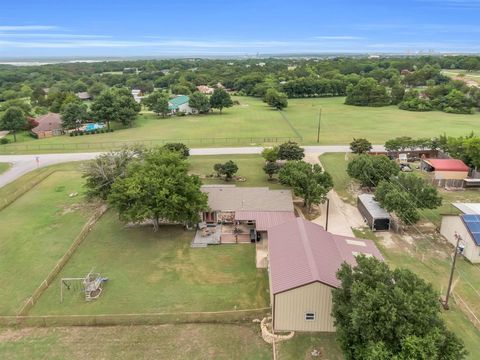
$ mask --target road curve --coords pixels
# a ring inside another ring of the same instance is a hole
[[[29,172],[38,168],[66,162],[90,160],[98,156],[101,152],[93,152],[91,153],[64,153],[58,154],[0,155],[0,162],[11,163],[12,165],[10,169],[0,175],[0,188],[15,180],[21,176]],[[194,148],[190,150],[190,155],[225,155],[260,154],[264,147],[224,147],[222,148]],[[317,154],[340,152],[350,152],[349,145],[329,145],[327,146],[304,146],[305,152]],[[373,145],[373,151],[384,151],[384,147],[380,145]]]

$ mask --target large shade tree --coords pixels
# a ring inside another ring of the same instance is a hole
[[[142,159],[133,161],[128,165],[125,177],[115,179],[108,199],[111,205],[117,209],[121,220],[131,222],[140,223],[148,220],[152,221],[154,232],[159,230],[160,219],[176,223],[193,224],[199,220],[199,213],[207,209],[207,195],[200,190],[201,182],[198,176],[188,174],[188,164],[178,152],[159,148],[155,148],[145,153]]]
[[[148,109],[154,112],[159,116],[165,117],[169,112],[168,101],[169,103],[169,98],[167,94],[163,92],[157,90],[155,91],[147,97],[145,97],[142,101]]]
[[[302,197],[304,201],[304,206],[310,212],[312,204],[318,204],[323,203],[326,199],[327,193],[333,188],[333,181],[329,173],[326,172],[317,164],[312,165],[303,161],[289,161],[279,170],[279,179],[281,183],[292,188],[296,196]]]
[[[190,96],[189,101],[189,106],[197,110],[199,114],[208,113],[210,110],[210,102],[208,97],[204,94],[200,92],[195,92]]]
[[[357,180],[365,187],[376,187],[381,180],[391,179],[390,177],[398,174],[400,170],[398,164],[383,155],[371,155],[363,154],[356,157],[349,162],[347,166],[347,172],[349,176]]]
[[[66,129],[78,128],[79,124],[83,122],[88,118],[87,107],[84,103],[73,102],[66,105],[62,107],[61,114],[62,127]]]
[[[107,128],[110,129],[110,125],[113,120],[124,125],[130,125],[134,120],[141,109],[140,104],[136,103],[128,89],[124,88],[120,88],[118,89],[110,89],[104,90],[101,94],[97,96],[92,104],[91,109],[93,116],[99,121],[105,121],[107,124]]]
[[[233,102],[230,96],[225,90],[221,88],[216,88],[210,98],[210,104],[211,108],[214,108],[219,109],[220,113],[222,112],[223,108],[227,108],[233,106]]]
[[[9,107],[2,116],[0,120],[0,128],[3,130],[7,130],[13,133],[15,143],[16,141],[16,133],[21,130],[25,128],[27,124],[27,120],[25,115],[21,108],[17,107]]]
[[[346,360],[411,360],[415,359],[432,360],[459,360],[464,358],[466,354],[463,344],[452,332],[447,329],[441,317],[437,293],[430,285],[409,270],[403,269],[392,270],[383,262],[373,257],[358,256],[355,268],[344,262],[336,276],[341,282],[341,286],[333,291],[333,308],[332,313],[335,319],[337,337],[345,356]]]

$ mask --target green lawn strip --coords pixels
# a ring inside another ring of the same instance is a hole
[[[356,204],[356,200],[352,193],[348,191],[352,182],[351,179],[346,172],[347,162],[344,158],[349,155],[342,153],[326,153],[319,157],[320,161],[325,169],[329,172],[333,179],[334,185],[334,189],[342,199],[342,200],[352,204]]]
[[[382,245],[382,243],[373,232],[365,228],[363,229],[353,229],[355,236],[362,238],[370,239],[375,241],[381,250],[383,255],[390,266],[409,269],[419,276],[432,284],[435,289],[439,292],[445,293],[447,287],[451,263],[448,257],[444,253],[450,248],[426,239],[422,240],[423,244],[418,247],[424,249],[417,254],[413,253],[409,254],[412,249],[402,248],[390,248]],[[466,316],[452,301],[451,309],[447,312],[442,311],[442,315],[446,321],[448,326],[459,338],[463,340],[469,353],[468,359],[476,359],[480,358],[480,349],[477,347],[480,342],[480,333],[467,318]],[[479,266],[470,264],[466,260],[460,259],[457,263],[457,277],[460,273],[463,278],[469,282],[477,289],[480,287],[480,270]],[[460,280],[456,285],[454,289],[455,293],[463,297],[474,310],[480,312],[479,297],[465,281]],[[436,250],[442,251],[443,255],[436,254]]]
[[[69,193],[82,191],[82,181],[77,171],[58,171],[49,176],[39,184],[0,212],[0,272],[0,299],[0,315],[14,315],[24,302],[42,282],[71,244],[85,223],[90,213],[84,208],[83,195],[70,198]],[[13,183],[9,188],[15,187],[19,183]]]
[[[271,345],[264,342],[259,333],[259,324],[237,325],[209,324],[189,324],[187,325],[92,327],[91,327],[6,329],[0,330],[0,358],[5,359],[19,360],[42,359],[59,360],[68,359],[72,360],[95,359],[115,360],[160,359],[178,360],[185,359],[213,359],[268,360],[272,358]]]
[[[265,161],[260,155],[217,155],[213,156],[192,156],[188,159],[191,165],[190,170],[191,173],[201,176],[204,184],[233,184],[239,186],[247,186],[251,187],[258,186],[266,186],[274,189],[285,188],[277,181],[268,181],[268,178],[263,169]],[[246,181],[227,182],[222,179],[216,178],[205,178],[205,176],[215,174],[213,167],[215,163],[224,163],[229,160],[231,160],[235,162],[239,168],[237,175],[243,177],[245,177]]]
[[[344,358],[341,350],[335,339],[335,333],[305,333],[297,332],[291,340],[277,343],[277,360],[304,360],[316,359],[343,360]],[[321,356],[315,357],[311,354],[314,349],[320,352]]]
[[[0,174],[1,174],[8,170],[11,166],[11,164],[9,163],[0,163]]]
[[[197,249],[189,247],[195,232],[183,230],[181,226],[162,226],[159,232],[154,233],[150,226],[126,227],[118,220],[118,216],[112,209],[102,217],[52,285],[44,294],[31,313],[36,315],[55,314],[96,314],[177,312],[198,311],[213,311],[262,308],[268,306],[268,282],[266,271],[255,269],[255,248],[252,244],[215,246]],[[104,291],[99,299],[91,303],[86,303],[82,291],[66,293],[64,301],[61,305],[59,299],[60,292],[59,283],[61,277],[82,277],[92,269],[109,278]]]

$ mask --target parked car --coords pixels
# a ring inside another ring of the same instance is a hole
[[[411,172],[413,171],[411,167],[408,163],[400,163],[400,170],[403,172]]]

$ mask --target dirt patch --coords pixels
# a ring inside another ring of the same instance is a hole
[[[0,342],[13,342],[20,341],[27,337],[40,337],[45,336],[48,332],[48,328],[28,328],[12,329],[8,328],[0,332]]]
[[[383,232],[375,234],[380,238],[380,240],[381,244],[386,248],[395,248],[396,246],[395,242],[393,239],[393,234],[390,232]]]

